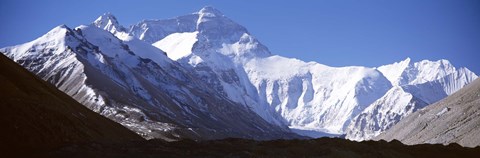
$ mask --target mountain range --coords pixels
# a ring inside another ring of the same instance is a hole
[[[413,62],[408,58],[403,61],[374,68],[358,66],[333,67],[314,62],[306,62],[273,54],[242,26],[233,21],[214,8],[206,7],[195,13],[164,20],[144,20],[127,28],[121,25],[112,14],[106,13],[88,25],[83,25],[73,28],[63,25],[56,27],[41,37],[27,43],[0,49],[8,57],[94,111],[113,120],[134,131],[147,139],[158,138],[170,141],[184,138],[197,139],[217,139],[231,137],[256,139],[305,138],[300,135],[312,137],[345,135],[348,140],[366,140],[375,137],[409,115],[426,106],[447,97],[476,79],[477,75],[466,68],[457,68],[446,60]]]

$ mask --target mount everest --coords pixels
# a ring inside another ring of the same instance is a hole
[[[55,86],[89,108],[123,125],[147,138],[158,138],[173,140],[184,137],[198,139],[213,139],[229,137],[237,137],[259,139],[288,138],[299,137],[289,132],[310,131],[306,136],[316,136],[324,134],[346,134],[346,138],[354,140],[363,140],[372,138],[389,128],[408,115],[455,92],[478,77],[466,68],[456,68],[446,60],[413,62],[409,59],[393,64],[372,68],[358,66],[342,67],[332,67],[314,62],[308,62],[274,55],[242,26],[229,19],[219,11],[211,7],[204,7],[199,12],[164,20],[144,20],[128,28],[122,26],[112,14],[104,14],[88,26],[84,25],[72,29],[63,25],[55,28],[43,36],[31,42],[15,46],[0,49],[7,56]]]

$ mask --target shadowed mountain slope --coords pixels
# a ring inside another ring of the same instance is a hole
[[[94,141],[101,142],[122,142],[134,140],[143,140],[141,137],[124,127],[90,110],[53,86],[37,77],[2,54],[0,57],[0,123],[2,125],[1,144],[0,150],[11,151],[32,151],[49,150],[70,143],[77,143]]]

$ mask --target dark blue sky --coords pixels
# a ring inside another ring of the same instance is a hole
[[[391,63],[402,60],[408,57],[415,61],[426,59],[434,60],[441,59],[448,59],[456,66],[465,66],[480,75],[480,26],[480,0],[322,0],[304,2],[292,1],[270,1],[248,0],[235,1],[191,0],[146,1],[92,0],[85,1],[59,0],[30,1],[22,0],[1,0],[0,5],[1,10],[0,19],[2,23],[0,30],[0,47],[28,42],[42,35],[54,27],[63,24],[73,27],[83,24],[89,24],[104,12],[111,12],[117,17],[121,24],[127,27],[143,19],[165,19],[194,12],[207,5],[213,6],[221,11],[227,16],[244,26],[274,53],[284,56],[297,58],[307,61],[313,61],[332,66],[340,66],[357,65],[373,67]]]

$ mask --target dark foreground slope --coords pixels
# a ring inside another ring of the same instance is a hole
[[[0,149],[1,153],[17,151],[27,152],[34,151],[41,151],[53,149],[65,144],[93,141],[104,142],[121,142],[133,140],[143,140],[142,138],[119,124],[112,121],[88,109],[51,85],[35,76],[28,71],[6,57],[0,53],[0,123],[1,127],[0,142]]]
[[[477,79],[455,93],[436,103],[428,106],[410,115],[391,128],[391,129],[380,135],[376,139],[382,139],[389,140],[396,139],[401,141],[406,144],[421,144],[425,143],[442,144],[457,143],[463,146],[470,147],[480,146],[480,79]]]
[[[152,140],[139,142],[131,142],[127,144],[106,144],[92,143],[88,144],[67,146],[48,154],[49,157],[154,157],[254,157],[356,157],[397,157],[401,158],[418,157],[433,157],[437,158],[446,157],[460,157],[464,158],[480,156],[480,148],[465,148],[455,144],[446,146],[440,145],[421,145],[407,146],[397,141],[389,142],[379,141],[356,142],[343,139],[333,138],[321,138],[313,140],[287,140],[257,141],[241,139],[228,139],[222,140],[197,142],[185,140],[174,142],[165,142],[156,140]]]

